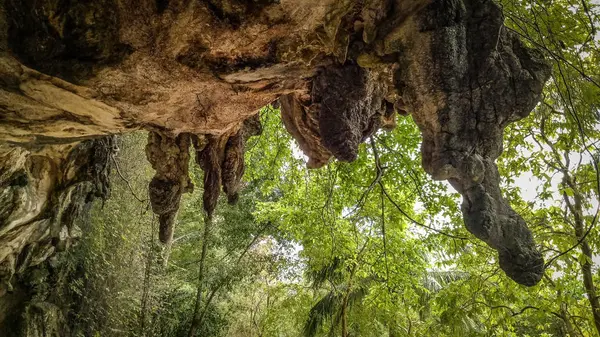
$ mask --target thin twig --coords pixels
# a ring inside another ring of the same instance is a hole
[[[120,170],[119,166],[113,154],[111,157],[115,165],[116,169],[117,172],[119,176],[126,184],[129,190],[134,197],[136,199],[140,202],[142,203],[146,203],[148,200],[143,200],[137,196],[137,195],[134,191],[131,184],[130,183],[123,175]]]
[[[383,184],[380,183],[383,192],[386,196],[389,201],[395,206],[397,210],[414,224],[418,226],[422,227],[435,232],[442,235],[455,239],[465,240],[469,240],[469,238],[453,235],[421,223],[414,219],[409,215],[393,200],[384,187]]]
[[[586,231],[580,238],[575,245],[574,245],[568,249],[552,258],[545,264],[544,268],[547,269],[555,260],[571,251],[576,248],[583,242],[594,227],[597,221],[600,210],[600,206],[596,211],[596,212],[589,227],[588,227]]]
[[[399,206],[391,197],[388,193],[381,181],[381,177],[383,176],[383,169],[380,164],[380,160],[378,151],[376,146],[372,137],[371,138],[371,147],[372,147],[375,159],[377,171],[377,178],[373,182],[379,184],[380,188],[383,193],[391,203],[395,206],[398,211],[408,219],[415,224],[419,226],[433,231],[439,234],[447,236],[455,239],[466,240],[470,240],[465,237],[456,236],[434,228],[426,225],[419,222],[414,219]]]

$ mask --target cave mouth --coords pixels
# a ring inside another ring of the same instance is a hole
[[[323,1],[318,7],[315,1],[145,1],[138,4],[114,1],[29,0],[2,2],[0,45],[0,271],[1,293],[15,289],[14,281],[71,246],[80,235],[74,223],[87,212],[94,198],[107,199],[110,194],[108,178],[117,150],[114,136],[140,130],[149,132],[144,151],[154,173],[145,193],[159,222],[158,237],[165,246],[172,243],[176,217],[185,193],[198,193],[190,177],[190,166],[202,169],[202,210],[211,219],[222,193],[231,205],[242,202],[246,144],[262,132],[258,111],[267,104],[279,107],[283,126],[307,158],[307,167],[318,170],[335,160],[345,162],[357,161],[360,145],[381,129],[394,129],[398,115],[410,115],[422,136],[421,166],[434,180],[447,180],[463,198],[461,209],[466,230],[498,252],[499,267],[515,282],[531,287],[539,282],[544,272],[543,259],[525,222],[502,195],[496,159],[501,155],[504,128],[528,115],[537,104],[551,69],[539,52],[524,45],[516,34],[505,27],[500,6],[489,0],[389,1]]]

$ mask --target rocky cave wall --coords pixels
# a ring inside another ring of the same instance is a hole
[[[211,215],[221,190],[235,203],[243,170],[244,140],[261,131],[256,115],[259,108],[278,100],[284,124],[309,159],[308,167],[319,168],[333,158],[347,162],[356,159],[359,144],[380,128],[393,128],[397,114],[410,115],[422,132],[423,167],[434,179],[447,180],[463,195],[462,211],[468,231],[498,251],[500,267],[517,283],[534,286],[543,275],[543,260],[525,223],[501,196],[495,159],[502,153],[502,132],[508,124],[528,115],[537,102],[550,70],[539,54],[525,46],[503,24],[501,9],[491,0],[192,0],[84,0],[2,0],[0,10],[0,254],[2,292],[10,291],[12,277],[43,261],[77,235],[71,220],[85,204],[108,193],[106,177],[113,149],[109,135],[142,129],[150,132],[146,154],[157,173],[148,188],[153,211],[160,217],[160,239],[169,243],[181,194],[194,191],[186,171],[191,149],[197,164],[205,171],[204,208]]]

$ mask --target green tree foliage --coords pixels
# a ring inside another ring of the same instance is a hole
[[[201,289],[198,336],[390,336],[599,336],[600,324],[598,297],[598,270],[600,235],[598,227],[600,114],[599,6],[586,0],[521,1],[502,0],[507,28],[541,50],[553,64],[554,72],[534,113],[506,130],[504,152],[499,162],[505,196],[531,227],[546,259],[546,272],[541,284],[528,289],[509,280],[498,267],[496,252],[474,238],[463,228],[459,196],[447,184],[433,181],[420,169],[420,135],[410,117],[401,117],[394,131],[377,133],[361,146],[358,160],[350,164],[332,161],[320,170],[307,170],[303,155],[283,127],[277,110],[270,106],[260,110],[264,133],[247,141],[245,186],[236,207],[220,202],[208,235],[204,235],[205,223],[200,192],[185,196],[176,223],[172,246],[160,246],[156,237],[156,221],[148,210],[146,187],[152,172],[143,157],[144,135],[134,135],[122,138],[112,196],[104,205],[97,205],[81,226],[84,236],[79,245],[60,260],[62,273],[56,291],[68,313],[70,329],[76,336],[187,336],[191,325],[197,290]],[[190,170],[196,189],[202,189],[202,171],[191,165]],[[198,273],[203,246],[206,250],[202,277]]]

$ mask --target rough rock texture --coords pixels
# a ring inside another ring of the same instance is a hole
[[[194,160],[204,172],[203,197],[203,208],[210,217],[216,208],[221,189],[225,193],[230,204],[235,204],[238,199],[238,193],[241,187],[241,181],[244,171],[244,153],[245,143],[248,138],[259,134],[262,130],[258,114],[245,120],[236,130],[220,135],[192,135],[184,133],[174,137],[156,132],[150,132],[146,149],[146,156],[155,171],[155,175],[149,185],[149,197],[153,212],[159,216],[159,238],[162,243],[169,244],[173,237],[175,220],[180,204],[182,193],[192,193],[194,189],[188,171],[191,145],[196,155]]]
[[[28,148],[39,148],[50,145],[71,143],[126,130],[127,121],[122,119],[118,109],[93,98],[95,94],[87,88],[75,85],[55,77],[49,76],[29,68],[20,63],[14,58],[5,55],[0,57],[0,107],[2,107],[0,118],[0,136],[3,141],[24,146]]]
[[[467,229],[499,252],[500,267],[514,280],[524,285],[534,285],[541,279],[544,267],[542,256],[535,247],[531,234],[524,221],[501,196],[498,171],[494,161],[502,153],[502,133],[507,124],[525,117],[534,107],[550,70],[539,56],[524,47],[517,38],[502,27],[502,15],[500,9],[491,1],[470,0],[462,2],[455,0],[445,0],[430,4],[418,15],[413,16],[401,29],[385,37],[399,54],[400,66],[397,78],[401,93],[423,135],[422,152],[424,169],[436,179],[447,180],[463,195],[462,211]]]
[[[150,132],[148,138],[148,142],[146,146],[146,157],[156,172],[149,185],[149,197],[153,212],[159,216],[159,238],[161,242],[166,243],[171,242],[173,235],[173,227],[175,218],[179,208],[181,195],[193,191],[194,186],[189,177],[188,172],[189,152],[190,140],[189,135],[183,134],[173,138],[154,132]]]
[[[110,166],[109,158],[116,149],[112,137],[83,142],[74,147],[66,154],[52,152],[53,147],[47,147],[44,152],[30,152],[21,147],[5,145],[0,148],[0,238],[0,250],[0,294],[12,289],[11,279],[14,274],[21,274],[28,268],[42,263],[56,251],[67,249],[74,239],[80,236],[82,231],[73,223],[84,208],[96,197],[107,198],[109,193],[108,173]]]
[[[343,66],[334,65],[320,70],[317,75],[313,77],[311,84],[311,92],[309,97],[298,97],[294,95],[287,95],[279,99],[282,106],[282,115],[285,127],[298,141],[301,148],[309,158],[308,167],[315,168],[323,166],[333,154],[339,160],[351,162],[356,159],[359,144],[380,128],[395,123],[395,115],[393,104],[385,100],[391,78],[389,72],[383,71],[378,72],[366,70],[355,64],[349,63]]]
[[[302,96],[293,94],[289,94],[279,98],[281,109],[281,115],[283,123],[286,129],[296,141],[303,152],[309,159],[306,167],[313,168],[319,168],[326,164],[332,156],[331,152],[321,143],[321,134],[318,121],[318,116],[309,109],[310,102],[310,98],[307,94]]]
[[[210,218],[216,208],[221,188],[226,195],[229,203],[234,204],[237,202],[239,189],[241,188],[241,181],[244,171],[244,158],[245,142],[249,137],[258,135],[262,130],[259,120],[255,117],[251,117],[244,122],[239,129],[231,134],[226,134],[218,136],[206,135],[206,144],[202,147],[196,145],[196,162],[201,167],[204,172],[204,181],[203,204],[204,209]]]
[[[190,145],[194,148],[197,163],[205,170],[204,207],[209,215],[214,211],[221,188],[233,203],[242,185],[244,140],[261,129],[256,122],[257,109],[277,100],[281,104],[283,123],[310,159],[308,167],[323,167],[333,156],[346,162],[355,159],[359,143],[380,127],[394,127],[395,113],[410,114],[423,133],[423,168],[436,179],[447,179],[464,196],[463,213],[467,229],[498,251],[501,268],[515,281],[529,286],[538,282],[543,272],[543,261],[522,218],[501,197],[495,160],[502,151],[502,131],[506,125],[527,115],[536,103],[550,71],[540,58],[503,27],[501,10],[490,0],[280,0],[159,0],[3,0],[0,4],[0,140],[4,143],[0,148],[0,260],[6,285],[14,272],[47,257],[61,240],[51,240],[70,222],[61,215],[72,205],[86,202],[92,186],[103,186],[101,156],[87,155],[102,136],[141,129],[150,131],[147,156],[157,172],[148,189],[152,207],[161,219],[161,240],[168,242],[182,193],[192,190],[187,171]],[[94,189],[94,194],[104,195],[103,189]]]
[[[311,36],[334,0],[303,0],[300,7],[296,1],[283,2],[226,0],[196,1],[172,0],[157,6],[160,2],[145,0],[98,0],[94,1],[54,0],[2,0],[1,24],[4,41],[0,41],[2,70],[4,105],[14,115],[12,124],[2,123],[0,138],[18,142],[30,142],[33,137],[71,140],[140,128],[168,131],[175,135],[186,132],[193,134],[220,134],[233,127],[282,94],[296,91],[314,71],[313,64],[321,59],[317,36]],[[44,74],[41,80],[32,80],[38,73],[28,74],[32,68]],[[241,18],[239,24],[233,25],[224,16]],[[24,110],[34,108],[46,114],[28,113]],[[13,132],[16,125],[24,128],[22,132]]]

